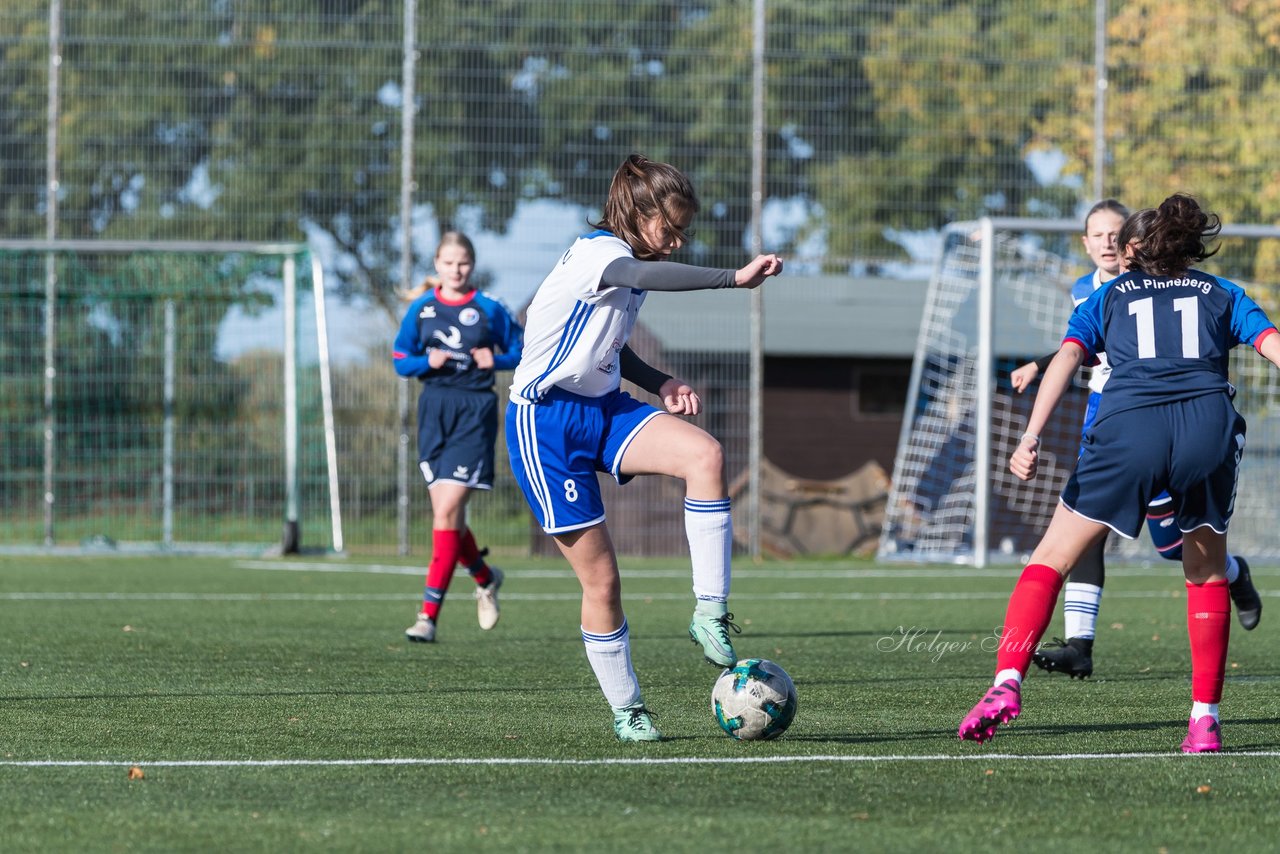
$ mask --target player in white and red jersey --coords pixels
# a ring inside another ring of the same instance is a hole
[[[1230,623],[1230,597],[1225,573],[1227,530],[1232,515],[1246,424],[1232,404],[1235,391],[1228,378],[1229,350],[1247,343],[1280,368],[1280,335],[1266,313],[1235,284],[1190,267],[1214,253],[1204,244],[1221,230],[1217,216],[1205,213],[1193,198],[1179,194],[1167,198],[1158,209],[1139,211],[1126,219],[1117,240],[1124,259],[1122,275],[1095,291],[1071,316],[1063,344],[1046,371],[1024,434],[1010,459],[1010,471],[1023,480],[1036,476],[1040,433],[1079,367],[1096,353],[1106,351],[1113,369],[1085,445],[1049,526],[1015,586],[1001,627],[994,685],[960,722],[959,738],[984,742],[1021,711],[1021,684],[1052,613],[1065,578],[1088,549],[1111,530],[1131,540],[1140,532],[1148,503],[1163,490],[1169,494],[1172,515],[1182,535],[1192,673],[1192,708],[1182,752],[1216,752],[1222,747],[1218,708],[1223,690]]]
[[[662,474],[685,481],[684,511],[696,603],[688,633],[710,663],[724,668],[737,662],[729,632],[738,630],[728,609],[732,528],[722,448],[711,435],[675,415],[697,416],[703,404],[692,387],[645,364],[626,345],[647,292],[739,287],[754,288],[783,269],[776,255],[760,255],[739,270],[707,269],[667,261],[686,241],[685,233],[699,204],[690,180],[677,169],[633,153],[616,171],[597,230],[576,240],[544,280],[527,311],[524,352],[511,386],[505,430],[512,470],[542,528],[556,540],[582,585],[581,631],[589,661],[613,713],[615,733],[622,741],[653,741],[662,738],[645,706],[631,661],[629,629],[622,605],[617,559],[607,528],[596,472],[607,472],[623,484],[637,474]],[[623,377],[661,398],[663,411],[619,390]]]

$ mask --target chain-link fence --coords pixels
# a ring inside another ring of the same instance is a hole
[[[401,394],[387,357],[401,311],[397,287],[428,272],[437,236],[446,227],[462,227],[476,240],[482,284],[517,310],[601,202],[612,170],[632,150],[673,162],[692,175],[703,203],[686,261],[738,267],[754,243],[786,255],[790,275],[848,275],[850,289],[870,275],[901,275],[933,253],[930,235],[949,221],[988,214],[1069,217],[1100,192],[1140,208],[1173,188],[1194,191],[1231,221],[1266,222],[1280,216],[1275,112],[1280,111],[1277,4],[1078,0],[965,3],[802,0],[601,3],[596,0],[486,0],[482,2],[289,0],[11,0],[0,8],[0,234],[9,238],[308,241],[331,283],[330,327],[339,458],[349,548],[420,549],[429,541],[426,491],[399,455]],[[735,475],[751,462],[750,359],[684,351],[652,354],[677,372],[717,371],[711,405]],[[507,483],[474,506],[476,527],[497,546],[528,547],[528,522],[520,499]],[[278,307],[247,313],[231,304],[205,356],[245,351],[279,320]],[[24,394],[25,408],[6,406],[6,436],[42,429],[45,402]],[[642,515],[659,540],[680,543],[678,503],[670,514]],[[6,478],[37,462],[5,453]],[[26,323],[6,303],[0,324]],[[1254,273],[1270,272],[1274,259],[1257,258]],[[101,382],[129,384],[124,373]]]

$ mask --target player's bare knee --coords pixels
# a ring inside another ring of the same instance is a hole
[[[722,445],[709,434],[704,434],[696,445],[690,449],[686,466],[686,482],[704,484],[715,482],[723,482],[724,468],[724,454]]]
[[[582,579],[583,602],[594,609],[621,609],[621,587],[619,581],[616,577],[612,579],[591,580],[587,579]]]

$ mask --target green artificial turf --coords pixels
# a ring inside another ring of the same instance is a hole
[[[687,564],[678,560],[624,560],[624,594],[637,673],[666,741],[656,744],[620,745],[581,646],[576,582],[561,561],[506,559],[501,622],[491,633],[478,630],[465,574],[455,578],[434,645],[405,643],[423,581],[417,568],[354,558],[0,557],[0,849],[19,851],[469,851],[705,851],[725,848],[831,851],[969,850],[1120,851],[1269,850],[1280,835],[1280,609],[1274,604],[1280,573],[1254,568],[1268,608],[1254,633],[1234,628],[1223,713],[1226,754],[1188,757],[1178,753],[1190,705],[1183,583],[1167,566],[1109,570],[1092,680],[1033,674],[1024,689],[1024,714],[984,747],[956,740],[955,726],[990,683],[994,636],[1017,570],[891,567],[856,561],[738,562],[731,605],[744,632],[736,638],[738,655],[774,659],[798,685],[799,713],[789,732],[774,742],[738,743],[719,732],[708,704],[715,675],[685,635],[692,604]]]

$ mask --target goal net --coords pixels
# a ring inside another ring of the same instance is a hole
[[[946,562],[976,565],[1022,562],[1039,541],[1077,457],[1087,389],[1087,371],[1080,372],[1041,437],[1041,467],[1036,479],[1024,483],[1008,472],[1007,461],[1024,429],[1038,385],[1019,395],[1010,387],[1010,372],[1020,365],[1057,350],[1072,307],[1070,285],[1089,268],[1079,249],[1080,224],[1074,221],[1007,218],[954,224],[945,229],[923,312],[878,558],[885,561]],[[1232,380],[1239,391],[1234,402],[1248,422],[1248,437],[1229,537],[1232,553],[1266,558],[1280,555],[1280,509],[1272,497],[1277,491],[1276,459],[1280,446],[1280,373],[1248,347],[1237,347],[1231,355]],[[1280,228],[1265,226],[1224,226],[1222,251],[1202,266],[1240,284],[1276,319],[1280,320],[1277,290],[1248,282],[1254,260],[1274,254],[1263,242],[1280,239]],[[1144,531],[1137,541],[1108,537],[1108,552],[1131,561],[1159,560]]]
[[[5,390],[0,408],[0,501],[6,509],[0,550],[82,547],[129,549],[293,549],[303,528],[311,545],[342,549],[328,412],[323,316],[319,276],[302,244],[198,243],[0,240],[0,380]]]

